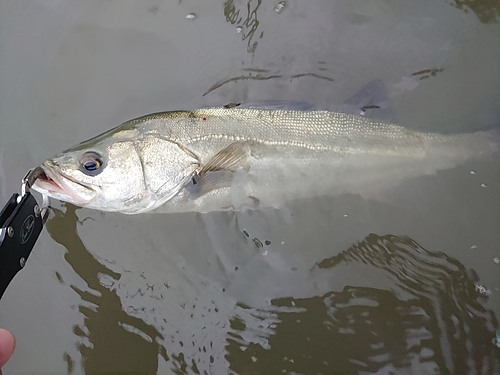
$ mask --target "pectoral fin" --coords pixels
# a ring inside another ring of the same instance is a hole
[[[250,151],[250,146],[249,142],[235,142],[220,151],[211,158],[206,165],[205,164],[199,173],[201,175],[208,172],[221,171],[234,171],[248,168],[248,158]]]
[[[187,190],[191,199],[196,199],[206,194],[211,191],[231,186],[233,179],[233,171],[214,171],[195,175],[190,182],[186,187]]]
[[[231,144],[214,155],[192,179],[186,187],[191,197],[195,199],[211,191],[231,186],[235,172],[249,169],[248,157],[250,154],[250,146],[249,142],[236,142]]]

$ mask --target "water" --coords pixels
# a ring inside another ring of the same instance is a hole
[[[113,373],[174,374],[186,373],[289,374],[499,374],[498,319],[500,312],[500,157],[480,162],[472,161],[451,170],[405,182],[377,199],[364,200],[355,195],[295,202],[285,209],[238,213],[127,216],[86,210],[54,202],[55,208],[24,270],[15,278],[0,303],[0,325],[11,330],[17,338],[16,353],[3,370],[9,374],[98,374]],[[249,100],[302,100],[327,109],[350,98],[363,85],[378,77],[387,86],[391,111],[399,123],[412,128],[439,131],[471,131],[500,124],[500,47],[499,6],[494,2],[451,3],[328,1],[295,2],[249,1],[116,2],[55,0],[46,2],[0,2],[0,194],[3,203],[16,190],[27,170],[59,151],[133,117],[157,111],[195,108]]]

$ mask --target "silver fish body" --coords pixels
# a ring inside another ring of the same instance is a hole
[[[397,184],[405,179],[454,167],[472,158],[489,156],[498,149],[498,131],[481,131],[474,133],[446,135],[412,131],[400,126],[374,121],[360,116],[328,111],[302,111],[281,109],[237,108],[216,108],[158,113],[132,120],[45,161],[42,165],[46,175],[35,183],[34,189],[52,197],[90,208],[134,214],[159,209],[163,212],[203,212],[241,208],[278,207],[291,200],[316,196],[350,193],[369,196],[375,191]]]

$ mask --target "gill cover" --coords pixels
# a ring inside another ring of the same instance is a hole
[[[158,134],[149,134],[135,142],[135,147],[140,158],[142,167],[142,172],[146,187],[154,201],[148,206],[140,211],[151,210],[161,205],[176,195],[195,174],[200,168],[200,162],[198,157],[192,152],[181,145],[169,139]]]

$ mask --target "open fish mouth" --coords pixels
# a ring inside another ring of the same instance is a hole
[[[95,195],[95,191],[85,184],[59,172],[59,173],[54,172],[51,168],[44,164],[41,167],[43,171],[36,180],[33,186],[34,189],[39,191],[44,194],[47,194],[57,199],[64,198],[67,200],[72,201],[78,204],[83,204],[88,203],[91,199],[87,199],[78,194],[76,194],[70,185],[75,183],[81,189],[85,190],[86,195],[93,196]]]

